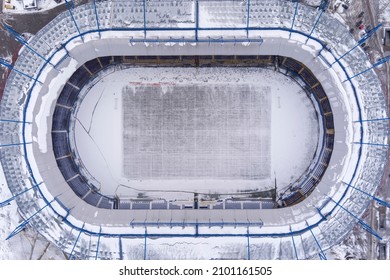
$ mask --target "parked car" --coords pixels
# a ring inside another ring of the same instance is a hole
[[[15,6],[14,5],[6,4],[3,6],[7,9],[13,9],[11,10],[15,9]]]
[[[359,22],[357,22],[355,26],[358,28],[363,22],[361,19]]]

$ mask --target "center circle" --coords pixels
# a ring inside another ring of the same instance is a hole
[[[290,77],[269,69],[249,67],[217,67],[213,68],[173,67],[127,67],[123,65],[114,65],[103,70],[84,86],[79,95],[71,118],[70,133],[70,144],[75,153],[75,162],[79,166],[80,172],[97,192],[109,197],[130,198],[142,197],[172,199],[192,199],[193,193],[214,194],[234,194],[271,190],[277,183],[279,190],[288,187],[308,172],[318,152],[322,132],[317,108],[314,101],[301,86]]]

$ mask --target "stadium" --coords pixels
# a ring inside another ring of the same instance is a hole
[[[380,183],[388,155],[388,118],[385,99],[379,80],[361,45],[370,33],[357,43],[346,27],[330,14],[324,12],[326,1],[317,9],[292,0],[210,1],[196,0],[150,1],[98,1],[73,7],[59,15],[25,44],[7,80],[0,107],[0,125],[1,161],[8,186],[14,196],[0,206],[15,200],[24,221],[10,234],[9,239],[29,225],[72,258],[83,259],[327,259],[326,251],[344,239],[356,224],[378,237],[377,233],[360,219],[373,199],[384,205],[388,205],[373,196]]]

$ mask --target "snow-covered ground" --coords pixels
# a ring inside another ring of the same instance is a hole
[[[368,249],[371,244],[369,244],[369,232],[361,232],[357,226],[351,232],[351,233],[342,243],[335,246],[330,250],[330,254],[333,259],[342,260],[349,259],[353,259],[357,260],[358,259],[362,260],[369,259]]]
[[[10,0],[10,3],[6,3],[6,1],[4,0],[3,3],[3,12],[6,13],[17,13],[21,14],[26,13],[41,12],[49,10],[58,6],[61,5],[65,4],[65,1],[63,0],[58,3],[56,1],[52,0],[35,0],[37,1],[31,0]]]
[[[30,227],[25,228],[25,230],[18,235],[14,236],[8,240],[6,239],[10,234],[23,220],[20,216],[17,209],[18,209],[16,202],[12,201],[10,204],[0,208],[0,260],[15,260],[38,259],[64,259],[65,257],[61,251]],[[0,202],[4,201],[12,197],[12,195],[7,186],[2,167],[0,163]]]
[[[2,208],[0,208],[0,259],[9,259],[26,258],[28,255],[28,251],[24,248],[23,244],[27,245],[23,235],[16,236],[16,237],[7,241],[6,240],[7,237],[18,224],[20,221],[19,215],[17,211],[17,206],[15,202],[14,202],[9,205]],[[10,198],[12,196],[7,186],[6,181],[4,175],[2,166],[0,164],[0,202]]]
[[[304,3],[308,5],[317,7],[318,6],[321,4],[322,0],[303,0]]]
[[[77,110],[75,125],[75,144],[83,165],[105,195],[126,194],[126,187],[140,191],[153,190],[185,192],[218,193],[232,193],[248,190],[263,190],[273,187],[275,176],[280,187],[284,187],[298,179],[309,167],[318,146],[319,131],[317,115],[310,99],[298,84],[281,74],[271,70],[251,68],[130,68],[123,70],[110,68],[99,76],[90,90],[86,90]],[[141,93],[140,102],[155,105],[145,107],[124,103],[122,95],[130,95],[125,89],[135,90],[137,94],[141,87],[148,86],[166,91],[185,86],[181,90],[191,90],[191,85],[201,87],[205,90],[198,92],[188,92],[179,100],[165,100],[164,95],[151,97]],[[200,100],[207,98],[206,94],[213,94],[213,100],[196,105],[195,115],[186,117],[184,113],[190,111],[176,112],[183,115],[178,120],[173,111],[195,105],[192,101],[197,95]],[[123,133],[133,133],[140,129],[123,130],[125,124],[134,126],[150,133],[124,138]],[[174,169],[165,171],[156,166],[156,158],[161,155],[165,153],[163,167],[168,168],[168,164],[177,165]],[[207,138],[183,135],[190,128]],[[176,103],[174,109],[166,106],[166,110],[158,111],[158,104]],[[237,90],[231,94],[223,93],[221,86]],[[238,92],[237,86],[251,88],[250,92]],[[170,119],[169,123],[157,125],[163,117]],[[250,100],[242,95],[251,94]],[[181,137],[184,147],[180,149]],[[177,193],[171,193],[174,199]],[[212,153],[218,150],[218,154]]]

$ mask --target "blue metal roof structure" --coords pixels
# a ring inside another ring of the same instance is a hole
[[[43,71],[48,65],[53,66],[51,61],[58,51],[65,50],[67,45],[74,40],[80,38],[84,43],[84,36],[91,34],[101,34],[117,31],[142,31],[145,38],[130,38],[129,43],[154,43],[158,42],[189,43],[258,43],[260,47],[265,38],[259,37],[251,37],[250,31],[270,31],[287,32],[289,38],[295,34],[304,36],[307,42],[312,40],[322,45],[323,49],[332,56],[333,62],[321,55],[321,59],[327,60],[330,66],[336,65],[341,68],[348,82],[354,93],[359,116],[355,123],[359,132],[359,141],[354,143],[359,146],[358,158],[356,162],[353,175],[349,182],[344,182],[346,187],[336,201],[331,197],[325,205],[332,205],[325,216],[319,209],[318,211],[322,216],[314,222],[306,221],[306,227],[295,230],[290,226],[287,232],[250,233],[249,227],[259,227],[263,226],[261,219],[256,223],[240,222],[234,224],[217,220],[210,223],[175,222],[169,223],[162,223],[147,221],[143,223],[129,222],[129,227],[139,226],[145,228],[145,233],[113,233],[107,232],[100,226],[98,231],[86,229],[84,222],[82,226],[75,224],[68,216],[72,209],[65,209],[67,214],[65,216],[56,210],[51,204],[56,200],[46,197],[46,193],[42,190],[35,176],[28,157],[27,144],[31,144],[26,135],[26,125],[31,123],[27,116],[27,110],[31,95],[27,96],[21,119],[9,121],[5,118],[2,122],[15,122],[21,125],[23,143],[1,143],[1,149],[7,149],[8,147],[21,146],[30,178],[33,183],[32,186],[18,192],[14,191],[13,197],[1,203],[1,207],[6,206],[16,198],[32,189],[37,190],[40,198],[46,203],[31,215],[26,214],[26,219],[10,234],[9,239],[25,228],[35,216],[48,208],[60,219],[75,232],[77,236],[70,253],[70,258],[76,257],[78,242],[82,234],[98,237],[95,259],[99,258],[99,250],[102,237],[118,238],[118,244],[120,249],[119,258],[124,259],[123,244],[123,238],[144,238],[144,249],[143,258],[147,259],[147,238],[174,237],[246,237],[248,246],[247,251],[248,259],[252,258],[250,251],[250,238],[269,237],[278,238],[291,237],[296,258],[299,259],[294,237],[308,233],[312,236],[318,246],[317,256],[321,259],[326,259],[321,242],[312,231],[328,220],[330,216],[335,215],[341,210],[352,216],[366,230],[378,238],[381,238],[377,233],[359,218],[360,213],[354,213],[343,205],[344,200],[351,191],[355,190],[389,208],[389,203],[383,201],[368,192],[352,185],[357,181],[364,144],[388,150],[388,143],[371,143],[365,142],[366,130],[362,123],[368,124],[380,120],[388,120],[388,117],[380,117],[364,120],[362,110],[361,99],[358,95],[356,87],[352,79],[359,76],[363,76],[375,67],[390,60],[389,56],[381,60],[368,69],[355,74],[350,72],[342,61],[345,56],[357,48],[375,32],[381,26],[377,27],[363,38],[346,53],[340,56],[321,39],[317,38],[316,31],[325,13],[323,7],[317,15],[315,22],[308,32],[296,28],[296,19],[300,5],[298,1],[294,1],[290,27],[282,26],[277,27],[261,26],[252,26],[250,19],[254,12],[251,13],[251,7],[256,1],[247,1],[246,21],[243,27],[199,27],[199,6],[203,1],[195,0],[195,22],[194,27],[148,27],[147,2],[143,0],[143,22],[141,27],[108,27],[103,24],[102,4],[106,1],[94,1],[92,6],[84,6],[93,11],[96,22],[96,28],[86,29],[78,25],[77,7],[72,8],[67,0],[66,1],[70,17],[78,33],[67,36],[59,48],[51,50],[48,55],[40,54],[34,51],[33,44],[20,39],[16,32],[10,29],[9,31],[36,56],[45,62],[39,66],[33,76],[20,70],[3,59],[0,59],[2,65],[14,71],[14,76],[10,75],[10,81],[17,74],[22,75],[33,81],[29,89],[30,94],[34,88],[41,83],[39,79]],[[159,234],[147,232],[148,226],[163,226],[170,227],[179,226],[196,228],[193,234],[171,234],[163,233]],[[194,38],[150,38],[146,35],[152,31],[194,31]],[[218,233],[212,234],[199,232],[200,227],[223,227],[226,226],[248,227],[247,233]],[[229,38],[219,37],[215,39],[202,37],[199,33],[203,31],[225,31],[244,32],[247,37]],[[58,18],[67,16],[63,14]]]

